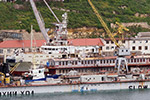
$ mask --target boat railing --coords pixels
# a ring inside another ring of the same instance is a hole
[[[98,59],[96,60],[81,60],[67,61],[61,61],[58,66],[59,67],[81,67],[96,66],[114,66],[115,64],[115,59]],[[127,58],[128,64],[132,65],[133,64],[150,64],[150,58],[129,58],[128,60]]]

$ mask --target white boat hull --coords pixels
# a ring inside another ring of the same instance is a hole
[[[115,90],[130,89],[134,90],[135,89],[145,89],[150,88],[150,81],[141,81],[137,82],[134,81],[130,82],[132,81],[128,82],[116,82],[94,83],[71,84],[56,84],[42,85],[28,86],[24,86],[2,87],[0,89],[0,94],[1,96],[10,95],[10,96],[15,95],[30,95],[40,93],[49,93],[66,92],[77,92],[92,91],[96,91],[111,90]]]

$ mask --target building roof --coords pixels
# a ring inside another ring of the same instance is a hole
[[[8,41],[4,41],[0,43],[0,48],[29,48],[31,45],[30,40],[6,40]],[[46,40],[36,40],[36,45],[34,41],[33,46],[39,47],[42,46],[45,41]]]
[[[139,37],[150,37],[150,32],[140,32],[136,35]]]
[[[85,39],[70,39],[68,40],[69,44],[69,45],[80,46],[98,46],[96,45],[100,46],[104,46],[103,42],[102,41],[100,38],[87,38]]]
[[[93,39],[69,39],[68,41],[69,45],[78,46],[95,46],[99,45],[100,46],[104,46],[104,45],[100,38],[95,38]],[[8,41],[4,41],[0,43],[0,48],[28,48],[32,45],[30,45],[30,40],[6,40]],[[43,45],[45,43],[43,42],[47,42],[44,40],[36,40],[36,45],[34,41],[33,46],[39,47]]]

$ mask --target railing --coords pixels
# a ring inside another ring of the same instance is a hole
[[[98,59],[96,60],[75,60],[69,61],[71,60],[67,61],[59,61],[58,60],[59,64],[57,67],[69,67],[67,68],[72,67],[81,67],[96,66],[114,66],[115,64],[115,59]],[[150,58],[129,58],[131,59],[127,59],[128,63],[128,65],[130,65],[134,64],[135,66],[135,64],[139,65],[146,64],[150,64]]]

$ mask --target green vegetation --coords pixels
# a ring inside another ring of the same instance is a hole
[[[123,22],[127,23],[128,22],[148,22],[150,25],[150,9],[149,11],[150,5],[150,0],[91,0],[109,27],[111,22],[112,23],[113,23],[117,21],[121,23]],[[38,25],[29,2],[23,2],[19,0],[18,1],[14,3],[10,3],[0,2],[0,29],[25,29],[30,32],[30,27],[31,23],[33,25],[35,30],[39,31]],[[53,7],[57,8],[57,9],[53,9],[58,18],[61,19],[61,15],[65,12],[64,11],[58,10],[56,10],[62,8],[68,10],[69,10],[68,15],[69,21],[68,26],[69,28],[73,28],[84,27],[84,26],[89,27],[95,27],[102,28],[101,24],[93,12],[87,0],[65,0],[65,2],[55,2],[53,1],[49,2],[50,6]],[[45,22],[45,26],[48,27],[52,28],[53,27],[52,22],[56,22],[56,20],[43,2],[37,2],[36,4],[38,9],[43,17]],[[150,31],[147,29],[145,29],[133,27],[129,29],[132,31],[130,32],[146,31]],[[143,14],[147,14],[147,16],[145,17],[136,17],[135,15],[136,13]],[[23,7],[19,9],[15,9],[14,7],[16,4],[23,5]]]

